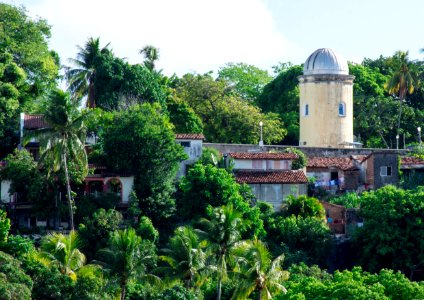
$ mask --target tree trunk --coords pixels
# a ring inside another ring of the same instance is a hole
[[[397,128],[397,134],[399,134],[400,126],[402,111],[402,104],[403,100],[402,97],[399,101],[400,104],[399,107],[398,121]]]
[[[126,289],[125,285],[121,285],[121,293],[120,298],[121,300],[125,300],[126,290]]]
[[[74,230],[73,211],[71,197],[71,192],[69,176],[68,172],[67,163],[66,153],[64,153],[63,156],[64,167],[65,173],[66,182],[67,196],[69,209],[70,217],[70,227],[72,231]]]
[[[220,277],[218,278],[217,293],[217,300],[220,300],[221,298],[221,285],[222,281]]]

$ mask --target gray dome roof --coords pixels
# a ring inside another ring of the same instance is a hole
[[[304,75],[326,74],[347,75],[349,74],[347,61],[343,57],[336,53],[332,50],[328,48],[321,48],[312,53],[305,62],[303,72]]]

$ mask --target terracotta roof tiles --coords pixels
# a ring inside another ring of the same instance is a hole
[[[336,168],[345,171],[350,170],[354,170],[358,169],[354,164],[351,158],[349,157],[310,157],[309,159],[308,157],[308,162],[307,167],[310,168]]]
[[[282,171],[240,171],[235,173],[236,181],[239,183],[245,183],[256,184],[260,183],[264,184],[268,183],[269,184],[273,183],[288,184],[301,184],[309,182],[308,181],[306,176],[302,170],[286,170]]]
[[[204,139],[204,135],[203,134],[191,133],[177,133],[175,136],[176,139],[180,139],[197,140],[202,140]]]
[[[234,159],[243,159],[252,160],[261,159],[280,160],[293,160],[298,158],[299,157],[295,154],[291,153],[257,153],[251,152],[253,153],[247,152],[239,152],[235,153],[228,153],[228,155]]]
[[[24,117],[24,128],[27,129],[39,129],[48,127],[48,125],[46,121],[44,120],[44,116],[41,114],[25,114]]]
[[[424,165],[424,160],[420,158],[411,156],[406,156],[401,158],[401,164],[402,166],[411,165]]]

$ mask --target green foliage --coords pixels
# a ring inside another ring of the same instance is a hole
[[[203,129],[203,125],[201,120],[196,114],[192,108],[188,104],[188,103],[175,97],[168,97],[167,104],[167,110],[169,114],[170,122],[175,126],[174,131],[177,133],[202,133]]]
[[[109,238],[108,247],[100,250],[99,254],[105,268],[116,281],[119,286],[121,294],[121,300],[125,299],[126,290],[128,282],[132,279],[140,280],[145,278],[147,265],[152,259],[150,251],[153,246],[151,243],[143,243],[141,238],[138,236],[133,228],[129,228],[127,229],[114,231]]]
[[[28,151],[24,150],[21,151],[16,149],[13,154],[9,154],[6,158],[6,166],[0,170],[0,177],[4,180],[10,180],[11,182],[9,193],[11,195],[16,192],[20,194],[20,196],[24,201],[33,202],[42,197],[45,190],[45,182],[46,178],[38,168],[37,165],[32,156]]]
[[[422,189],[405,191],[392,186],[387,186],[372,192],[364,193],[361,198],[361,215],[365,220],[363,228],[357,229],[357,242],[361,250],[359,253],[362,261],[362,265],[371,271],[375,271],[384,268],[388,268],[400,270],[412,278],[416,269],[421,268],[424,262],[424,258],[422,254],[424,250],[423,236],[424,232],[422,219],[424,218],[424,210],[423,206],[424,192]]]
[[[152,222],[148,217],[144,216],[142,216],[139,221],[138,225],[136,229],[137,234],[145,240],[147,240],[153,243],[157,242],[159,237],[159,233],[157,229],[154,227]]]
[[[357,193],[353,192],[350,192],[331,198],[329,200],[330,203],[341,205],[347,208],[359,208],[362,202],[361,198]]]
[[[419,299],[423,297],[424,287],[421,283],[411,282],[405,276],[398,272],[394,272],[390,270],[383,270],[378,274],[372,274],[362,271],[361,267],[356,267],[351,270],[337,271],[332,275],[321,272],[315,267],[309,269],[304,267],[300,268],[290,268],[291,274],[290,278],[287,283],[289,292],[276,298],[281,300],[290,299],[364,299],[379,299],[383,300],[394,299]]]
[[[176,96],[188,103],[202,120],[204,126],[203,131],[206,138],[209,142],[258,144],[260,137],[260,129],[259,122],[263,121],[264,142],[268,144],[277,143],[283,139],[286,134],[282,121],[276,114],[270,112],[266,114],[262,113],[258,107],[248,103],[237,95],[231,92],[231,88],[227,82],[213,79],[209,74],[201,75],[186,74],[176,82]]]
[[[286,153],[290,153],[294,154],[298,156],[299,157],[292,161],[292,170],[296,170],[301,169],[307,166],[308,160],[306,155],[301,150],[294,148],[293,148],[289,147],[291,148],[287,148],[283,151]]]
[[[299,138],[299,94],[298,81],[297,77],[303,74],[303,67],[299,65],[291,66],[285,69],[275,78],[264,87],[262,94],[258,97],[257,102],[258,106],[265,112],[270,112],[277,113],[287,126],[287,135],[283,141],[284,144],[288,144],[297,145]]]
[[[202,155],[198,162],[204,165],[208,165],[219,166],[220,162],[221,162],[223,157],[219,150],[216,149],[211,147],[203,147],[202,150]]]
[[[325,215],[325,210],[317,198],[310,197],[303,195],[296,197],[289,195],[287,202],[284,206],[283,209],[286,214],[290,216],[291,215],[300,216],[304,218],[309,217],[313,217],[324,221]]]
[[[321,220],[314,217],[304,217],[292,215],[288,217],[283,217],[278,215],[268,220],[266,228],[267,234],[267,242],[273,254],[278,255],[284,253],[286,257],[285,261],[288,266],[294,263],[305,262],[308,264],[316,264],[325,265],[328,252],[331,245],[331,238],[330,231],[326,224]]]
[[[144,215],[148,216],[155,223],[170,217],[175,211],[175,202],[171,195],[174,189],[173,184],[180,161],[187,158],[181,146],[175,143],[175,137],[169,120],[162,114],[160,106],[147,104],[134,106],[127,110],[115,113],[113,119],[113,125],[106,128],[101,140],[103,150],[107,158],[107,163],[112,170],[126,172],[135,175],[134,189],[140,202],[140,207]]]
[[[388,77],[384,75],[377,70],[370,67],[358,64],[349,63],[349,74],[355,76],[353,91],[354,91],[354,98],[361,97],[381,97],[386,95],[384,88],[384,86],[388,79]]]
[[[6,253],[12,255],[17,258],[22,260],[22,258],[31,253],[35,251],[35,249],[33,241],[26,237],[25,237],[18,235],[11,235],[7,237],[7,242],[4,242],[0,243],[0,249]]]
[[[97,210],[102,209],[107,210],[111,209],[115,209],[116,205],[121,201],[120,197],[114,193],[105,193],[97,196],[91,195],[85,195],[80,197],[76,199],[76,205],[77,207],[75,217],[76,224],[83,222],[87,219],[90,219],[91,217]]]
[[[86,261],[86,257],[79,249],[81,242],[76,231],[72,231],[67,235],[59,233],[51,233],[43,237],[41,244],[42,254],[50,261],[50,265],[58,267],[61,273],[69,276],[71,279],[76,280],[76,271],[84,265]]]
[[[24,270],[21,267],[21,263],[8,254],[0,251],[0,300],[12,300],[31,299],[31,290],[33,282],[29,276],[25,274]]]
[[[32,19],[27,16],[26,11],[23,7],[18,7],[3,3],[0,3],[0,18],[2,22],[0,33],[0,40],[2,40],[0,47],[0,53],[7,53],[12,55],[13,61],[18,67],[23,69],[27,77],[26,86],[23,90],[25,91],[27,99],[33,98],[32,100],[49,91],[52,86],[56,85],[55,81],[58,75],[59,63],[56,54],[48,49],[48,44],[50,36],[50,27],[45,19]],[[13,74],[16,73],[11,70]]]
[[[233,255],[240,258],[237,269],[237,284],[232,298],[230,299],[239,300],[246,299],[252,292],[256,291],[260,300],[266,300],[277,294],[286,292],[286,289],[283,285],[283,281],[287,280],[289,276],[288,272],[283,270],[282,264],[284,259],[284,255],[280,255],[273,260],[271,258],[271,254],[266,247],[264,243],[258,240],[248,241],[239,243],[233,250]]]
[[[166,278],[171,280],[176,279],[181,281],[187,289],[188,288],[199,287],[203,278],[202,273],[206,266],[206,253],[204,252],[205,244],[201,242],[200,238],[192,227],[186,226],[176,228],[173,235],[169,240],[167,248],[161,249],[162,255],[158,258],[166,264],[162,267],[158,267],[157,271],[165,275]]]
[[[110,234],[115,231],[119,229],[123,218],[121,213],[113,209],[106,210],[102,208],[94,212],[93,215],[84,219],[83,224],[80,224],[79,229],[79,235],[82,241],[84,253],[87,255],[88,259],[93,259],[96,252],[100,249],[106,247]]]
[[[227,63],[225,67],[220,68],[218,72],[218,79],[225,80],[233,87],[235,91],[242,99],[250,101],[255,101],[262,91],[264,87],[272,78],[266,70],[262,70],[254,66],[243,63]]]
[[[186,220],[192,220],[204,215],[208,206],[217,207],[224,205],[231,204],[242,213],[244,219],[248,220],[248,223],[244,226],[243,231],[250,235],[264,235],[263,223],[260,217],[260,213],[258,209],[251,206],[250,199],[246,199],[242,196],[251,194],[244,193],[242,188],[235,180],[233,176],[224,169],[215,167],[211,165],[207,165],[195,164],[189,171],[186,177],[180,182],[181,196],[178,200],[178,211],[180,216]],[[246,230],[251,229],[251,231]]]
[[[70,277],[61,273],[55,266],[47,267],[39,262],[31,261],[27,261],[25,265],[25,270],[31,277],[33,281],[33,287],[31,295],[32,299],[52,299],[50,300],[58,299],[69,300],[71,299],[74,285],[74,283]]]
[[[114,57],[111,51],[105,51],[99,56],[95,62],[96,75],[94,81],[94,93],[97,106],[106,110],[114,110],[120,108],[126,108],[134,104],[149,103],[159,103],[163,109],[166,107],[166,98],[164,90],[160,83],[160,75],[139,64],[131,65],[120,58]]]
[[[10,228],[10,220],[7,216],[6,212],[2,210],[0,210],[0,243],[2,243],[7,242]]]

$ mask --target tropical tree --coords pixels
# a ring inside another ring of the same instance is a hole
[[[240,230],[243,222],[242,214],[234,208],[232,204],[228,204],[227,206],[223,206],[212,209],[212,207],[208,208],[209,219],[204,218],[200,220],[200,225],[205,229],[196,231],[208,241],[208,249],[212,254],[216,261],[217,287],[217,300],[221,300],[221,289],[222,281],[227,278],[227,266],[233,259],[231,251],[232,249],[241,238]]]
[[[74,230],[73,213],[70,182],[69,165],[73,166],[72,170],[76,172],[73,177],[78,181],[82,181],[86,176],[88,172],[87,156],[85,150],[85,143],[86,133],[83,121],[85,115],[80,113],[73,104],[68,93],[56,89],[50,96],[50,104],[44,116],[45,120],[49,126],[35,131],[26,136],[24,143],[28,143],[34,137],[39,141],[41,157],[39,162],[45,166],[48,166],[48,175],[50,176],[52,172],[64,171],[64,178],[66,185],[67,196],[70,218],[70,228]]]
[[[99,253],[101,259],[100,263],[104,266],[107,272],[108,272],[117,279],[121,290],[120,297],[121,300],[125,299],[127,285],[130,279],[139,279],[147,277],[158,279],[152,275],[145,275],[146,265],[151,258],[150,256],[146,256],[144,251],[141,237],[137,236],[136,232],[132,227],[124,230],[117,230],[110,235],[108,247],[100,250]]]
[[[145,67],[146,67],[151,71],[153,71],[155,68],[155,63],[159,58],[159,49],[152,45],[145,45],[140,51],[139,49],[139,53],[143,55],[145,59],[143,63],[144,63]]]
[[[206,257],[201,240],[193,228],[188,226],[177,227],[174,234],[169,241],[168,248],[163,249],[160,251],[164,254],[158,257],[169,265],[165,267],[158,268],[158,271],[164,272],[168,278],[173,278],[180,279],[184,282],[184,286],[188,289],[194,286],[198,287],[201,277],[201,273],[205,268]]]
[[[84,265],[86,261],[85,255],[79,250],[81,243],[77,233],[78,232],[72,231],[67,235],[65,235],[57,232],[46,235],[41,242],[41,246],[42,254],[47,257],[52,265],[57,265],[61,273],[67,275],[74,280],[76,279],[76,271]]]
[[[99,38],[90,37],[87,41],[84,47],[78,46],[77,47],[79,51],[76,59],[70,58],[69,60],[76,68],[67,67],[66,70],[65,76],[69,84],[69,90],[76,99],[81,99],[82,97],[87,96],[86,106],[92,108],[96,106],[95,92],[94,85],[94,81],[96,74],[96,59],[103,53],[108,50],[109,42],[105,47],[101,48]]]
[[[252,292],[257,291],[258,295],[258,300],[266,300],[271,299],[273,293],[286,292],[285,288],[282,284],[282,282],[288,279],[289,273],[282,268],[282,263],[284,259],[284,255],[280,255],[271,262],[271,255],[264,243],[257,239],[253,241],[244,241],[237,244],[233,249],[232,254],[236,257],[239,263],[237,269],[237,278],[238,284],[232,298],[236,300],[247,299]]]
[[[416,71],[415,66],[408,58],[408,52],[397,51],[393,58],[396,68],[392,76],[388,81],[385,86],[387,91],[391,94],[397,95],[399,102],[399,110],[397,126],[397,132],[399,135],[400,124],[402,112],[402,103],[408,94],[412,94],[417,86],[418,84],[418,76]]]

